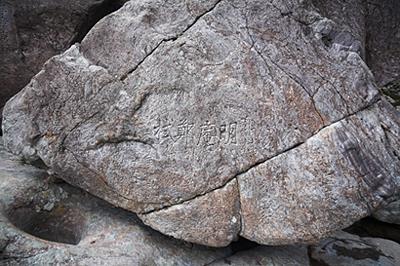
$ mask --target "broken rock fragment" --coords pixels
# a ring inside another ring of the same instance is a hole
[[[302,1],[196,1],[147,1],[129,1],[123,8],[97,23],[80,45],[75,45],[63,54],[52,58],[20,93],[6,104],[3,128],[6,148],[19,156],[31,161],[40,159],[58,176],[120,207],[138,213],[147,224],[168,235],[205,245],[224,246],[240,235],[263,244],[273,245],[298,242],[313,242],[367,215],[377,207],[391,200],[398,191],[399,177],[399,114],[379,96],[370,72],[358,53],[348,49],[335,49],[323,39],[333,23]]]

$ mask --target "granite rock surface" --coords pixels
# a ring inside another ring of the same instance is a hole
[[[225,246],[239,235],[263,244],[274,245],[314,242],[341,228],[346,227],[394,199],[398,194],[400,179],[400,117],[398,112],[380,96],[371,73],[355,45],[357,38],[349,38],[349,42],[333,38],[340,25],[322,15],[307,1],[186,1],[176,0],[165,2],[148,0],[128,2],[124,7],[98,22],[79,45],[74,45],[63,54],[53,57],[22,91],[8,102],[4,110],[3,132],[6,148],[26,161],[42,161],[52,172],[66,181],[118,206],[137,213],[145,223],[165,234],[189,241],[212,246]]]

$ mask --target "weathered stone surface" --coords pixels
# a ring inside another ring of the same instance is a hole
[[[317,246],[310,248],[311,265],[330,265],[334,266],[357,265],[364,266],[371,265],[394,266],[400,264],[400,245],[392,241],[378,238],[361,238],[344,232],[340,232],[329,238],[324,240]]]
[[[124,0],[91,0],[87,1],[73,0],[61,0],[57,1],[49,0],[20,0],[16,1],[10,0],[0,0],[0,7],[0,120],[1,118],[1,112],[6,101],[24,87],[35,74],[41,69],[44,62],[51,57],[65,50],[73,43],[81,40],[83,34],[89,30],[89,26],[98,20],[112,10],[115,10],[123,4]]]
[[[3,127],[6,148],[29,161],[40,159],[54,172],[64,179],[116,205],[141,214],[148,224],[165,233],[199,243],[223,246],[231,239],[236,226],[231,223],[238,214],[234,194],[221,206],[208,206],[208,202],[222,203],[221,199],[227,184],[238,184],[241,206],[241,235],[264,244],[277,244],[316,240],[364,216],[397,193],[399,180],[399,116],[379,96],[371,73],[357,52],[332,45],[325,38],[340,25],[323,17],[303,1],[182,1],[131,1],[118,11],[99,22],[79,45],[73,46],[63,54],[52,58],[22,91],[6,104]],[[213,229],[226,235],[210,240],[209,234]],[[208,227],[202,235],[196,232],[203,220]],[[187,225],[182,227],[175,214],[184,215]],[[172,228],[179,224],[181,231],[172,232]],[[216,216],[224,218],[216,223]],[[214,210],[222,211],[214,216]]]
[[[232,180],[222,188],[213,191],[204,196],[200,196],[187,202],[164,209],[159,211],[139,216],[144,222],[155,229],[179,239],[184,239],[191,242],[204,244],[210,246],[227,246],[231,241],[236,239],[241,227],[240,222],[240,207],[239,196],[236,180]]]
[[[0,143],[0,265],[175,265],[205,265],[211,262],[225,257],[232,253],[230,248],[213,249],[186,243],[166,237],[142,224],[134,214],[116,208],[80,190],[63,183],[56,183],[48,177],[45,171],[26,165],[14,160],[10,154],[6,153]]]
[[[333,21],[336,22],[336,26],[328,21],[325,33],[324,40],[330,45],[336,47],[336,49],[348,49],[359,53],[371,69],[379,86],[383,86],[400,78],[400,52],[398,48],[400,41],[400,3],[396,0],[373,0],[369,1],[357,0],[351,1],[333,0],[329,1],[319,0],[310,0],[321,14]]]
[[[305,143],[258,166],[238,177],[239,189],[241,193],[241,209],[243,229],[242,235],[247,238],[270,244],[281,244],[314,240],[317,236],[327,235],[340,227],[346,227],[350,225],[356,220],[366,216],[399,191],[399,181],[400,167],[398,158],[400,129],[399,124],[399,114],[387,102],[379,102],[373,106],[323,129],[315,136],[308,139]]]
[[[240,252],[222,260],[220,260],[210,264],[210,265],[215,266],[221,266],[225,265],[238,266],[246,265],[251,266],[270,265],[279,266],[310,265],[306,246],[291,246],[273,247],[261,246],[251,249]]]
[[[366,1],[362,0],[345,1],[339,0],[332,0],[328,1],[322,0],[313,0],[311,1],[317,9],[324,17],[328,18],[336,23],[336,25],[327,21],[329,31],[325,32],[324,40],[328,45],[332,46],[336,49],[341,49],[350,50],[359,53],[362,58],[365,58],[366,54],[366,49],[365,45],[367,32],[366,31],[366,20],[367,8]]]

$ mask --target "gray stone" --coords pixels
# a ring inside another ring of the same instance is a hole
[[[324,39],[326,43],[339,49],[348,49],[359,53],[365,60],[375,77],[376,82],[380,86],[384,86],[389,83],[400,79],[400,52],[398,48],[400,41],[400,3],[396,0],[373,0],[369,1],[357,0],[352,1],[332,0],[328,1],[320,0],[310,0],[320,13],[336,23],[336,25],[329,25],[329,30],[324,32]]]
[[[243,229],[241,233],[244,237],[264,243],[267,238],[269,244],[288,244],[292,242],[306,242],[314,240],[317,235],[328,235],[339,227],[344,228],[351,225],[355,221],[368,215],[398,193],[400,167],[397,153],[400,149],[399,134],[400,134],[399,115],[388,103],[381,101],[373,106],[328,126],[299,146],[269,160],[238,177],[239,189],[241,193],[241,210]]]
[[[395,200],[397,201],[392,202],[383,208],[379,209],[375,212],[373,213],[373,217],[381,221],[383,221],[389,223],[400,224],[400,200]]]
[[[89,30],[90,25],[98,20],[103,16],[121,6],[124,0],[90,0],[86,1],[74,0],[20,0],[16,1],[10,0],[0,0],[0,47],[0,121],[3,107],[7,100],[27,85],[31,78],[41,69],[44,62],[51,57],[66,50],[69,46],[75,42],[80,41],[86,31]]]
[[[164,233],[193,242],[216,246],[225,246],[239,234],[263,244],[279,245],[288,243],[316,241],[370,213],[378,206],[394,199],[400,181],[399,140],[399,115],[380,97],[372,75],[357,51],[344,46],[340,37],[341,47],[325,40],[340,25],[316,12],[307,2],[297,0],[268,2],[262,1],[170,1],[148,0],[130,2],[95,25],[80,45],[74,45],[63,54],[52,58],[21,92],[8,102],[4,110],[3,130],[6,149],[29,161],[42,160],[52,172],[67,181],[118,206],[137,213],[149,225]],[[219,235],[210,237],[213,230]]]
[[[332,0],[328,1],[322,0],[311,0],[311,1],[320,13],[324,16],[335,22],[332,26],[331,30],[324,35],[324,41],[329,45],[334,46],[338,49],[347,49],[359,53],[361,57],[365,59],[366,55],[366,46],[365,42],[367,33],[366,28],[366,20],[367,8],[366,1],[362,0],[345,1],[341,0]]]
[[[377,238],[362,238],[343,232],[338,232],[332,237],[322,241],[319,245],[310,248],[311,265],[345,266],[349,265],[370,266],[380,265],[383,266],[395,266],[400,264],[400,245],[397,243],[389,240]]]
[[[159,211],[140,216],[144,223],[148,224],[155,229],[179,239],[184,239],[191,242],[204,244],[210,246],[227,246],[231,241],[236,239],[241,227],[240,220],[240,205],[236,179],[232,180],[222,188],[215,191],[210,192],[206,195],[198,197],[187,202],[169,207]],[[200,217],[201,221],[195,218]]]
[[[175,265],[204,265],[232,254],[230,248],[214,249],[183,242],[165,236],[143,225],[139,219],[133,214],[123,210],[115,208],[107,203],[65,183],[57,183],[53,178],[49,178],[45,171],[18,162],[9,154],[5,152],[1,143],[0,148],[0,265]],[[53,207],[51,209],[47,207],[50,203]]]

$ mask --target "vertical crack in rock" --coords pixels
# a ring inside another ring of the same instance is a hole
[[[148,53],[144,56],[142,60],[140,61],[133,67],[120,77],[120,80],[123,81],[131,74],[137,70],[146,60],[148,58],[164,43],[170,42],[174,42],[192,27],[202,18],[213,11],[223,0],[218,0],[212,7],[203,13],[194,18],[193,22],[188,25],[184,30],[174,36],[169,38],[163,39]]]
[[[315,92],[313,96],[311,93],[305,86],[292,75],[289,73],[282,67],[273,60],[267,54],[266,56],[270,62],[292,80],[301,87],[308,96],[315,111],[319,117],[321,121],[322,125],[325,125],[325,120],[320,112],[316,106],[314,95],[316,94]],[[250,49],[252,49],[258,54],[265,64],[268,69],[270,68],[270,67],[263,53],[256,48],[256,41],[255,41],[253,36],[250,31],[248,23],[248,17],[244,15],[245,21],[245,25],[246,31],[252,43]],[[278,9],[282,16],[283,16],[281,10],[274,6],[277,10]]]
[[[269,57],[270,56],[266,55],[268,58],[270,62],[283,72],[292,80],[300,86],[308,96],[313,106],[313,108],[319,117],[321,121],[322,125],[326,124],[325,123],[325,120],[320,112],[316,106],[316,104],[313,96],[309,90],[305,88],[305,86],[298,80],[292,75],[283,68]],[[254,49],[263,59],[266,64],[266,62],[264,56],[261,52],[259,52],[254,46]],[[338,93],[339,95],[341,94],[339,93]]]
[[[239,219],[240,225],[240,229],[239,227],[238,235],[240,235],[243,229],[244,224],[242,216],[242,209],[241,192],[238,177],[237,179],[237,174],[235,177],[236,181],[236,183],[238,194],[239,200],[238,198],[239,203],[238,201],[239,207],[239,215],[240,221]]]

